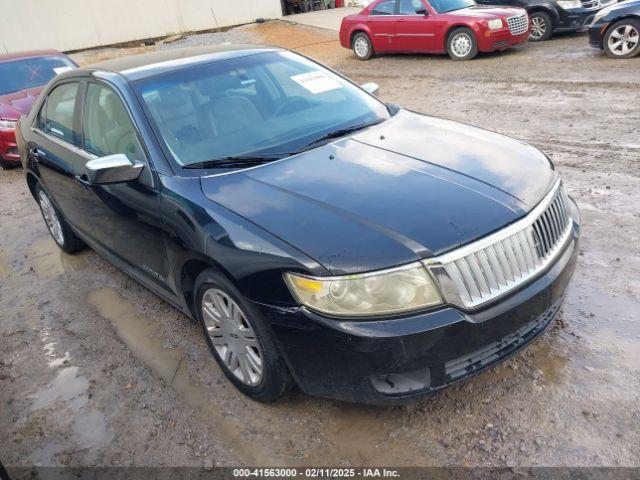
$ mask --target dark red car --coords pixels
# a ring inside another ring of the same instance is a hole
[[[77,66],[71,59],[59,52],[52,50],[46,50],[0,55],[0,167],[7,168],[20,165],[20,157],[16,146],[15,131],[16,122],[22,114],[28,114],[39,93],[48,82],[56,75]]]
[[[472,0],[376,0],[358,14],[345,17],[342,22],[340,32],[340,42],[343,47],[352,49],[358,59],[366,60],[376,53],[398,52],[411,53],[448,53],[453,60],[469,60],[476,56],[478,51],[485,52],[501,50],[524,43],[528,40],[530,26],[528,16],[525,9],[514,7],[480,6]]]

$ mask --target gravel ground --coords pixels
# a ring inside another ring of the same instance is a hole
[[[597,466],[640,466],[640,139],[640,59],[613,62],[588,47],[585,35],[572,35],[498,54],[483,55],[471,62],[459,63],[442,56],[387,56],[360,63],[338,45],[335,34],[276,21],[144,48],[94,51],[75,55],[81,63],[139,51],[224,41],[275,44],[295,49],[332,66],[357,81],[378,81],[383,99],[411,109],[489,128],[543,147],[554,160],[583,214],[583,235],[579,265],[561,313],[545,335],[520,354],[458,386],[405,407],[377,408],[311,398],[294,392],[278,404],[268,406],[247,401],[222,377],[194,323],[89,250],[70,257],[55,248],[19,170],[0,172],[0,338],[0,426],[4,439],[0,446],[0,458],[10,466],[47,465],[155,465],[186,466],[239,465],[485,465],[518,467],[536,465]]]

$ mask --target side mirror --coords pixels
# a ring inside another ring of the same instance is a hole
[[[144,164],[140,162],[132,162],[125,154],[115,154],[88,161],[86,164],[87,174],[87,181],[91,184],[98,184],[123,183],[137,179],[140,175]]]
[[[418,15],[429,15],[429,13],[427,9],[425,8],[418,8],[420,9],[416,9],[415,13]]]
[[[368,83],[362,84],[361,87],[362,89],[371,94],[377,96],[379,92],[379,86],[377,83],[369,82]]]

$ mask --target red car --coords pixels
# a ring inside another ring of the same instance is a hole
[[[28,114],[39,93],[50,80],[58,74],[77,66],[71,59],[57,51],[47,50],[0,55],[0,167],[7,168],[20,165],[20,158],[16,144],[15,133],[16,122],[22,114]]]
[[[477,5],[473,0],[376,0],[358,14],[345,17],[342,22],[340,32],[340,42],[343,47],[352,49],[358,59],[365,60],[377,53],[395,52],[446,53],[454,60],[469,60],[476,56],[478,51],[487,52],[501,50],[527,42],[530,26],[526,11],[522,8],[510,7],[484,6]]]

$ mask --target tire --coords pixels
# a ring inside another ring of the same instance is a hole
[[[473,59],[478,54],[477,43],[474,33],[468,27],[460,27],[452,30],[447,37],[447,42],[446,46],[447,52],[452,60],[459,61],[464,61]]]
[[[197,319],[202,328],[207,345],[218,364],[226,376],[238,390],[254,400],[266,403],[276,401],[293,386],[293,380],[276,344],[275,338],[263,314],[241,294],[226,276],[212,269],[207,269],[198,276],[195,283],[195,306]]]
[[[607,30],[603,40],[603,48],[605,53],[609,58],[618,59],[626,59],[634,57],[640,53],[640,20],[629,18],[618,21]]]
[[[0,158],[0,166],[3,170],[7,170],[16,168],[21,167],[21,163],[12,162],[8,162]]]
[[[541,11],[536,11],[529,15],[531,27],[529,38],[529,41],[534,42],[538,42],[545,41],[551,38],[553,31],[553,21],[551,17],[548,13]]]
[[[358,32],[353,38],[352,43],[352,48],[355,55],[358,60],[364,61],[370,59],[374,54],[372,43],[369,37],[366,33],[362,32]]]
[[[85,247],[84,242],[73,232],[71,228],[54,205],[49,196],[38,183],[36,186],[36,201],[38,202],[42,214],[50,234],[60,249],[70,254],[80,250]]]

